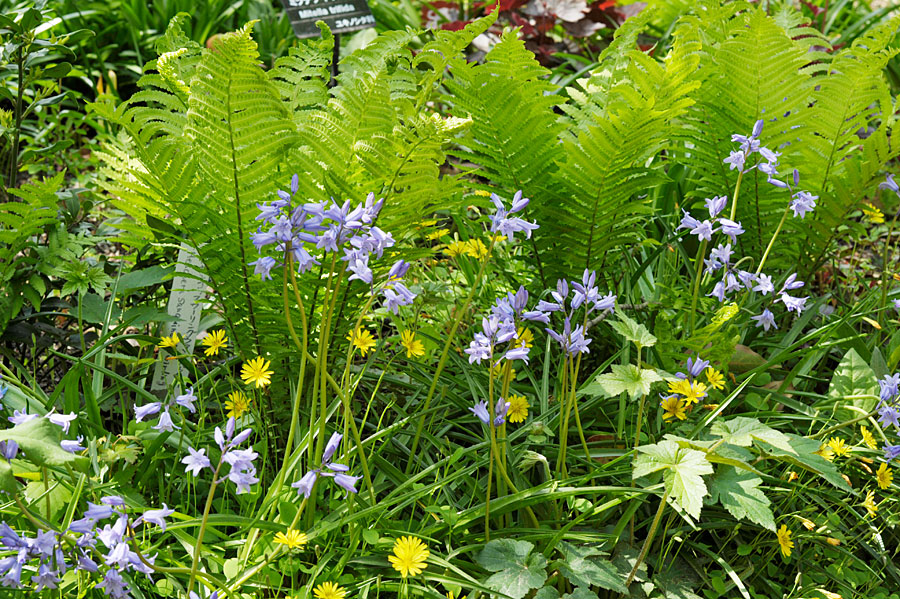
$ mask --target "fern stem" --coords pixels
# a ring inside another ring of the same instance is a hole
[[[446,340],[426,398],[423,406],[409,454],[409,458],[405,470],[406,475],[411,471],[412,465],[423,429],[426,415],[428,411],[435,392],[438,380],[446,364],[450,348],[455,339],[456,333],[480,284],[491,256],[493,248],[496,242],[495,237],[491,235],[491,241],[488,252],[483,261],[467,297],[457,313]]]

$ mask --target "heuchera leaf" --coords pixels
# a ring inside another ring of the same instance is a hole
[[[566,560],[560,564],[560,570],[570,583],[579,587],[588,587],[592,585],[624,594],[628,592],[622,581],[628,574],[619,572],[609,560],[592,557],[602,553],[590,547],[578,547],[561,541],[560,546]]]
[[[623,313],[618,313],[616,319],[609,322],[610,326],[628,341],[645,348],[650,347],[656,344],[657,338],[642,324],[640,324]]]
[[[653,383],[663,380],[655,370],[641,369],[634,365],[628,364],[626,365],[611,365],[612,372],[601,375],[594,382],[585,389],[585,393],[601,394],[607,397],[614,397],[626,392],[632,400],[648,394]]]
[[[35,418],[12,428],[0,431],[0,441],[13,440],[17,442],[21,451],[25,451],[25,457],[35,465],[61,468],[67,466],[83,472],[87,471],[90,462],[88,458],[67,452],[60,447],[60,428],[45,418]]]
[[[762,482],[761,478],[750,473],[724,464],[710,481],[710,497],[713,502],[718,501],[737,519],[747,519],[765,528],[774,532],[776,529],[769,499],[765,495],[758,487]]]
[[[702,475],[712,474],[713,468],[703,452],[691,449],[681,448],[677,442],[667,440],[653,445],[642,446],[638,448],[639,453],[634,463],[633,478],[635,479],[663,469],[663,478],[667,492],[677,506],[695,519],[699,518],[703,499],[708,493]]]
[[[796,453],[786,435],[763,424],[758,419],[743,417],[739,417],[726,421],[715,421],[711,428],[711,433],[724,439],[726,443],[744,447],[750,446],[754,440],[762,441],[789,453]]]
[[[546,567],[547,561],[543,554],[537,553],[532,555],[533,543],[508,539],[500,539],[489,542],[476,558],[476,562],[487,570],[495,573],[486,580],[485,585],[514,599],[522,599],[530,590],[542,587],[547,578]]]

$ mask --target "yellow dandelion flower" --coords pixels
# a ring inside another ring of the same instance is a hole
[[[427,566],[426,561],[430,554],[426,545],[420,539],[410,536],[406,536],[396,540],[393,547],[393,555],[387,557],[393,567],[405,578],[411,575],[415,576],[422,572]]]
[[[831,545],[834,546],[838,546],[842,543],[839,539],[832,537],[826,537],[826,542]]]
[[[472,239],[467,242],[466,249],[466,254],[476,259],[480,260],[487,256],[488,252],[487,246],[479,239]]]
[[[827,445],[822,445],[819,450],[814,453],[820,456],[829,461],[833,461],[835,456],[833,449]]]
[[[248,361],[243,364],[241,372],[241,377],[247,385],[254,384],[258,388],[264,387],[270,384],[273,371],[269,370],[271,362],[261,357],[257,357]]]
[[[502,361],[502,363],[491,364],[489,368],[490,377],[500,377],[505,375],[508,368],[510,380],[514,380],[516,375],[516,370],[510,366],[511,362],[509,361]]]
[[[517,331],[517,338],[515,343],[515,347],[519,347],[530,348],[533,346],[534,336],[530,329],[523,327],[519,327]]]
[[[158,344],[158,348],[175,349],[177,345],[180,341],[179,335],[177,331],[174,331],[170,337],[162,336]]]
[[[205,336],[201,342],[201,344],[207,348],[204,352],[207,357],[215,355],[218,355],[219,350],[227,346],[228,340],[224,330],[220,329],[209,333]]]
[[[527,419],[528,415],[529,404],[526,398],[523,396],[512,394],[506,399],[510,405],[507,414],[507,420],[511,423],[519,423],[523,422]]]
[[[489,240],[493,243],[497,244],[498,243],[502,243],[505,241],[507,241],[508,237],[504,235],[500,234],[494,234],[496,235],[489,236]]]
[[[229,394],[224,406],[226,410],[226,415],[230,418],[238,419],[249,410],[251,400],[241,391],[237,390]]]
[[[473,194],[478,196],[485,197],[490,197],[492,193],[486,190],[475,190]]]
[[[864,444],[871,449],[878,449],[877,443],[873,435],[865,426],[861,426],[860,431]]]
[[[679,379],[674,381],[669,381],[669,385],[668,385],[670,393],[685,396],[689,395],[691,392],[691,386],[690,382],[686,379]]]
[[[317,585],[313,590],[313,594],[316,599],[344,599],[347,594],[347,590],[333,582],[327,582]]]
[[[892,470],[888,467],[886,463],[882,463],[876,471],[876,478],[879,488],[883,490],[891,486],[893,475]]]
[[[828,447],[832,450],[837,457],[844,456],[850,452],[850,447],[846,443],[844,439],[836,437],[832,437],[827,443]]]
[[[430,220],[424,220],[417,223],[417,225],[421,228],[427,228],[433,226],[437,224],[437,220],[433,219],[428,219]]]
[[[307,543],[308,539],[307,535],[304,533],[290,528],[285,532],[280,532],[275,535],[274,540],[275,543],[287,546],[287,548],[291,550],[301,548]]]
[[[407,358],[419,357],[424,355],[425,351],[423,343],[419,340],[417,338],[414,332],[408,330],[401,332],[401,344],[406,350],[406,354]]]
[[[877,515],[877,506],[874,500],[874,491],[869,490],[864,501],[862,505],[866,508],[868,517],[873,518]]]
[[[467,242],[463,241],[456,240],[447,245],[447,246],[443,253],[451,257],[455,257],[467,252],[468,246]]]
[[[449,234],[449,230],[445,228],[441,228],[426,234],[426,240],[435,240]]]
[[[786,557],[790,557],[792,548],[794,547],[794,543],[791,539],[792,532],[783,524],[776,534],[778,543],[782,553]]]
[[[885,220],[884,214],[876,207],[872,203],[867,203],[862,206],[862,211],[866,221],[872,224],[883,224]]]
[[[376,344],[375,339],[369,331],[365,329],[358,328],[354,331],[349,332],[346,338],[350,343],[360,351],[361,355],[365,356]]]
[[[681,420],[685,420],[686,416],[685,411],[687,405],[681,398],[676,395],[671,395],[663,400],[660,405],[664,412],[663,415],[663,420],[668,421],[674,418]]]
[[[708,367],[705,372],[708,383],[711,388],[719,390],[723,390],[725,386],[725,379],[724,375],[714,368]]]

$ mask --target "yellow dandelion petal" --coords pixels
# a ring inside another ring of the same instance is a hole
[[[359,350],[362,356],[364,356],[376,345],[376,341],[372,335],[367,329],[358,328],[354,331],[349,332],[346,338],[351,344]]]
[[[846,443],[844,439],[836,437],[832,437],[827,444],[830,449],[834,452],[835,456],[840,457],[845,455],[850,452],[850,447]]]
[[[440,238],[444,236],[449,234],[449,230],[445,228],[441,228],[426,234],[426,239],[432,241]]]
[[[663,415],[663,420],[668,421],[674,418],[681,420],[685,420],[686,416],[685,411],[687,405],[681,398],[676,395],[672,395],[665,398],[660,405],[664,412]]]
[[[256,388],[261,388],[270,384],[273,371],[269,370],[271,362],[261,357],[257,357],[248,361],[243,364],[241,372],[241,377],[246,385],[255,384]]]
[[[430,554],[426,545],[420,539],[410,536],[406,536],[396,540],[393,547],[393,555],[387,556],[394,569],[398,571],[403,578],[405,578],[411,575],[415,576],[422,572],[427,566],[426,561]]]
[[[306,545],[308,538],[306,534],[294,529],[289,529],[285,532],[280,532],[275,535],[274,540],[275,543],[287,546],[291,550],[300,548]]]
[[[207,357],[215,355],[217,356],[221,348],[227,347],[228,339],[225,334],[225,331],[220,329],[209,333],[205,336],[201,342],[201,344],[207,348],[204,352]]]
[[[162,336],[158,344],[158,348],[175,349],[177,345],[180,341],[179,335],[177,331],[174,331],[170,337]]]
[[[529,404],[526,398],[523,396],[512,394],[506,399],[510,405],[507,414],[507,420],[511,423],[519,423],[523,422],[527,419],[528,415]]]
[[[783,524],[776,534],[777,538],[782,554],[786,557],[790,557],[792,548],[794,547],[794,543],[791,539],[792,532]]]
[[[318,585],[313,589],[313,594],[316,599],[344,599],[347,594],[347,590],[344,588],[333,582],[326,582]]]
[[[406,354],[407,358],[422,357],[425,353],[425,349],[423,343],[419,340],[417,338],[414,332],[408,330],[401,332],[401,346],[406,349]]]
[[[473,194],[478,196],[485,197],[490,197],[492,193],[486,190],[475,190]]]
[[[881,210],[870,203],[867,203],[862,206],[862,211],[864,216],[867,221],[873,224],[883,224],[885,221],[885,217]]]
[[[708,383],[711,388],[719,390],[723,390],[725,386],[725,378],[723,374],[714,368],[708,367],[705,372]]]
[[[533,345],[534,338],[533,334],[530,329],[523,327],[519,327],[517,331],[517,337],[514,346],[517,347],[531,348]]]
[[[480,260],[488,255],[488,247],[479,239],[472,239],[467,242],[465,251],[467,255]]]
[[[224,404],[226,415],[230,418],[238,419],[249,410],[251,400],[242,392],[237,390],[228,394],[227,399]]]
[[[822,445],[819,450],[814,453],[820,456],[829,461],[833,461],[835,456],[834,452],[830,446],[826,445]]]
[[[673,394],[677,394],[685,396],[689,395],[691,392],[691,385],[689,381],[685,379],[679,379],[674,381],[669,381],[669,392]]]
[[[874,499],[874,491],[869,490],[864,501],[862,505],[866,508],[868,517],[873,518],[877,515],[877,506]]]
[[[456,240],[447,245],[448,246],[444,249],[444,253],[450,257],[455,257],[467,252],[468,244],[464,241]]]
[[[861,426],[860,431],[864,444],[871,449],[877,449],[878,447],[877,443],[873,435],[865,426]]]
[[[886,463],[882,463],[876,471],[876,477],[877,483],[880,489],[884,490],[891,486],[893,475],[892,470],[888,467]]]

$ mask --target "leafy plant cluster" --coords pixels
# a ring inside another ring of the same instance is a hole
[[[83,191],[62,172],[28,178],[26,163],[45,150],[25,117],[49,116],[62,75],[107,60],[99,42],[81,65],[66,41],[41,38],[44,5],[3,17],[6,99],[15,106],[6,129],[7,199],[0,206],[0,405],[10,425],[0,432],[0,586],[50,597],[452,597],[528,599],[756,597],[895,597],[899,592],[895,463],[900,454],[900,278],[896,269],[900,190],[891,173],[900,149],[890,77],[900,19],[842,23],[852,43],[832,43],[840,12],[707,0],[649,8],[629,18],[586,70],[566,79],[547,69],[516,28],[497,30],[504,6],[462,26],[428,33],[411,28],[384,31],[333,65],[335,35],[320,23],[321,36],[280,49],[262,48],[252,22],[207,42],[208,35],[253,6],[171,16],[178,3],[116,4],[132,21],[136,91],[125,99],[102,92],[81,117],[96,130]],[[111,33],[80,14],[99,40]],[[470,52],[487,38],[490,46],[478,61]]]

